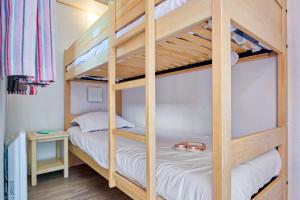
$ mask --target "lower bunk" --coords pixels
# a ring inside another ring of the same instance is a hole
[[[157,133],[157,189],[158,199],[179,200],[196,200],[212,200],[212,160],[211,137],[195,135],[173,136],[178,134],[163,132],[165,133]],[[281,168],[281,160],[278,151],[275,149],[252,160],[238,166],[232,170],[232,200],[255,199],[281,199],[282,194],[278,194],[277,188],[281,188],[284,183],[279,175]],[[145,146],[144,144],[122,138],[118,138],[117,143],[116,175],[117,187],[134,199],[145,199],[146,173],[146,163]],[[108,131],[99,131],[83,133],[78,125],[69,129],[70,139],[70,151],[107,179],[108,175]],[[188,152],[178,151],[173,149],[174,144],[178,143],[184,141],[193,141],[202,142],[207,145],[207,150],[200,152]],[[144,134],[143,128],[130,128],[130,131],[140,134]]]

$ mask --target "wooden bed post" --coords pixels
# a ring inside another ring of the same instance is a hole
[[[155,0],[146,0],[145,11],[146,12],[145,19],[145,63],[146,99],[146,159],[147,168],[146,172],[147,184],[147,200],[152,200],[156,199],[156,129],[156,120],[155,115],[156,111],[155,84],[155,69],[156,65],[155,58],[155,35],[156,31],[155,18]]]
[[[109,45],[108,72],[108,91],[109,99],[108,97],[109,113],[109,187],[115,187],[116,185],[115,171],[116,159],[116,137],[113,133],[113,131],[116,127],[116,93],[113,87],[115,85],[116,77],[116,49],[114,45],[116,38],[116,6],[115,1],[110,0],[112,1],[109,1],[109,11],[110,17],[109,24],[110,22],[109,29]]]
[[[116,91],[116,114],[120,116],[122,116],[122,91]]]
[[[70,97],[71,93],[70,82],[69,80],[65,80],[64,83],[64,129],[65,131],[70,127],[71,119],[72,121],[71,117],[71,113],[70,102],[71,104],[70,99],[71,101]]]
[[[288,200],[288,170],[287,166],[288,160],[288,150],[287,146],[288,142],[288,128],[287,124],[288,120],[288,82],[287,59],[287,21],[286,4],[286,0],[282,0],[282,46],[283,44],[282,51],[278,55],[278,60],[277,64],[278,72],[278,123],[278,127],[284,128],[284,140],[283,144],[279,146],[279,151],[281,156],[282,162],[282,169],[280,175],[283,179],[285,184],[284,185],[283,196],[284,194],[284,200]]]
[[[231,200],[231,55],[231,44],[230,23],[231,23],[229,14],[226,9],[226,0],[212,0],[212,64],[213,98],[213,200]]]

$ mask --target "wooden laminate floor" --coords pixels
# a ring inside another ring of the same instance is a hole
[[[83,165],[70,168],[70,177],[66,179],[63,178],[63,173],[62,171],[41,175],[38,176],[38,185],[32,188],[29,182],[28,190],[29,200],[127,200],[131,199],[118,189],[116,188],[111,189],[108,187],[108,183],[106,179],[105,179],[96,172],[90,168],[86,165]]]

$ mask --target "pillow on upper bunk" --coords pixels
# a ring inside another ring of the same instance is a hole
[[[90,112],[79,116],[75,118],[70,122],[73,124],[78,124],[80,127],[82,132],[85,133],[94,131],[107,130],[108,130],[108,112],[104,112],[100,111],[98,112]],[[119,116],[116,116],[116,128],[133,128],[136,126],[123,118]]]

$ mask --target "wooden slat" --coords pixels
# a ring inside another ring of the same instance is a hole
[[[117,136],[122,137],[127,139],[132,140],[139,142],[145,143],[146,142],[146,138],[145,135],[142,135],[131,132],[126,131],[122,130],[120,130],[116,129],[115,131],[114,129],[114,134]]]
[[[231,27],[229,14],[226,8],[226,0],[212,0],[212,18],[213,22],[212,33],[212,55],[213,93],[213,200],[231,200],[231,145],[231,68]]]
[[[169,41],[177,44],[180,45],[187,47],[188,47],[199,52],[203,54],[203,58],[208,59],[212,58],[211,57],[211,49],[209,49],[200,45],[198,45],[190,41],[176,38],[177,39],[173,38],[175,39],[171,38],[173,39],[167,40]]]
[[[113,90],[121,90],[128,89],[132,88],[145,86],[145,79],[143,78],[144,79],[139,79],[131,81],[124,82],[116,84],[113,86]]]
[[[195,43],[201,46],[206,47],[206,48],[211,50],[212,48],[212,42],[206,39],[204,39],[200,37],[193,35],[189,34],[185,34],[180,37],[182,37]]]
[[[143,15],[144,15],[145,11],[145,1],[143,0],[119,0],[117,1],[116,2],[116,31],[118,31],[120,30],[134,21]],[[164,1],[165,0],[155,0],[155,3],[156,5]]]
[[[116,185],[115,173],[116,165],[116,138],[112,131],[116,129],[116,93],[114,89],[113,91],[113,86],[115,85],[116,79],[116,50],[114,46],[116,38],[115,30],[116,24],[116,6],[115,1],[110,1],[109,4],[110,21],[109,30],[109,46],[108,50],[109,54],[108,63],[108,96],[109,123],[109,177],[109,187],[115,187]]]
[[[174,48],[174,46],[170,45],[169,45],[166,43],[159,43],[159,44],[163,49],[172,53],[172,54],[176,54],[179,55],[184,56],[190,59],[190,61],[195,62],[199,61],[197,62],[203,61],[203,60],[200,56],[200,58],[196,55],[197,56],[188,53],[184,51],[180,51],[179,49]]]
[[[231,0],[227,2],[229,10],[231,17],[234,22],[241,30],[257,39],[267,46],[278,52],[282,52],[282,28],[281,9],[278,5],[275,0],[263,0],[265,1],[257,0],[246,1],[244,0]]]
[[[279,176],[274,180],[257,195],[252,199],[254,200],[283,200],[284,198],[284,178],[283,178]]]
[[[211,30],[204,28],[200,28],[196,26],[196,27],[191,29],[191,31],[196,33],[198,35],[211,41],[212,37],[211,34]],[[238,53],[241,53],[245,51],[245,50],[233,41],[232,40],[231,45],[232,49]]]
[[[126,33],[120,37],[116,39],[116,42],[114,46],[118,46],[133,38],[139,34],[143,32],[144,32],[145,28],[144,23],[140,25],[130,31]]]
[[[180,50],[178,51],[184,52],[190,55],[192,55],[199,58],[201,60],[205,60],[209,59],[208,56],[198,51],[193,50],[190,46],[186,45],[185,46],[178,44],[167,42],[163,43],[160,43],[160,45],[166,46],[175,50]]]
[[[266,131],[260,132],[236,139],[231,142],[232,156],[232,166],[235,166],[245,162],[265,153],[282,144],[284,140],[284,128],[274,128],[276,129],[271,129]]]

